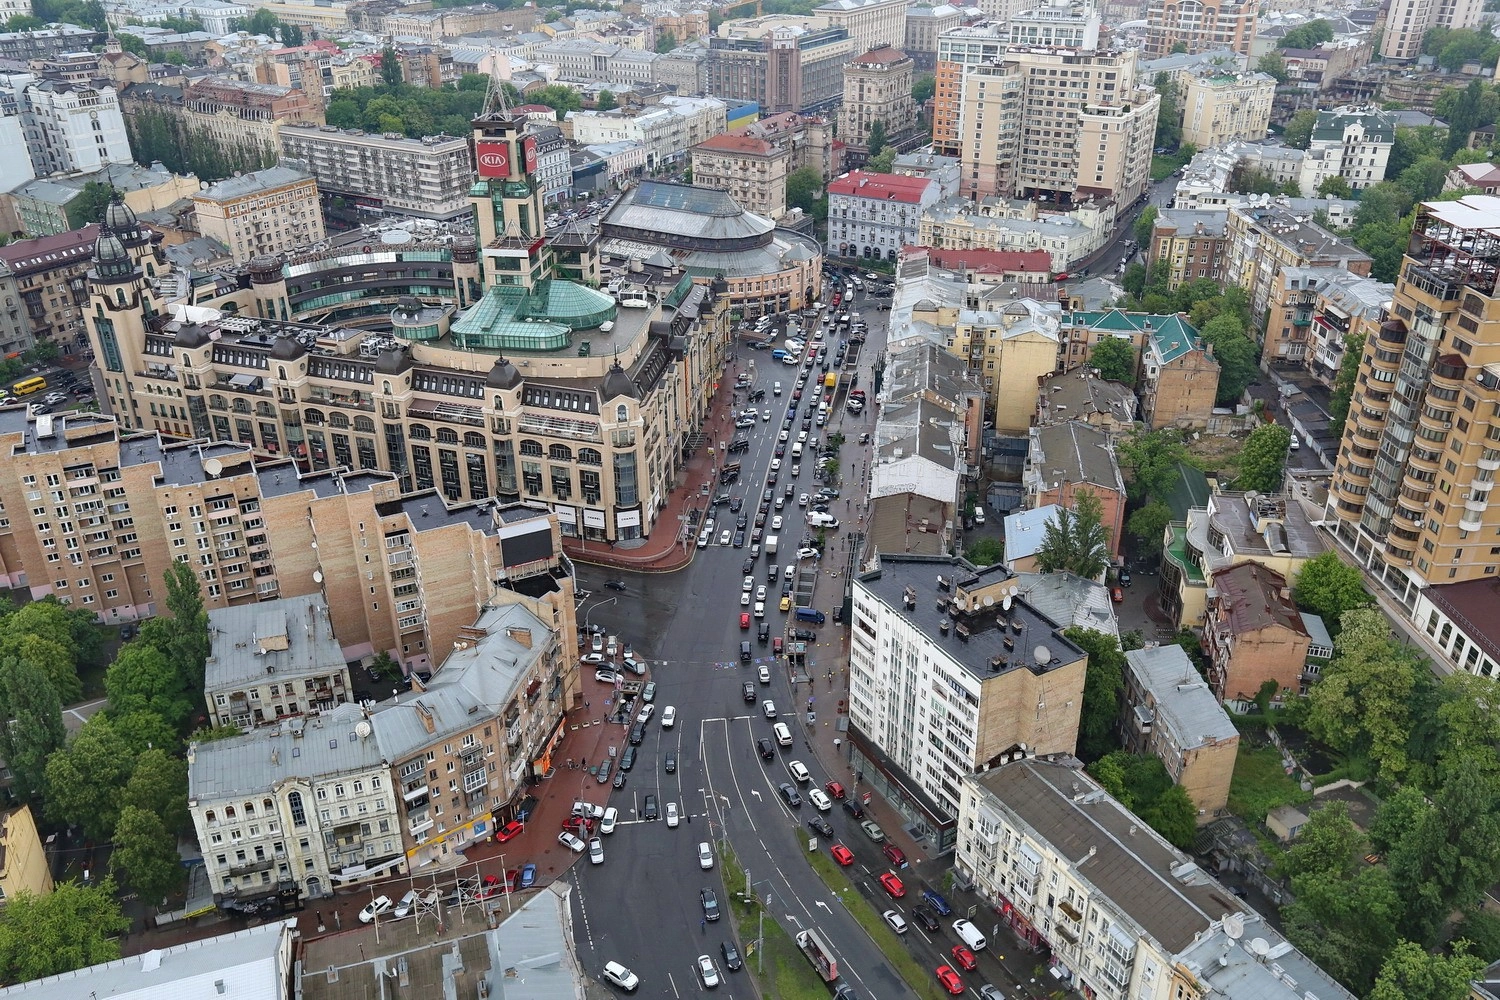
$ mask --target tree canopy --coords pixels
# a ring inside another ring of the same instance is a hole
[[[1133,347],[1128,340],[1112,337],[1104,337],[1091,348],[1088,363],[1090,367],[1098,370],[1101,378],[1118,381],[1133,386],[1135,379],[1135,356]]]
[[[1323,43],[1334,39],[1334,30],[1332,24],[1324,19],[1318,19],[1297,27],[1285,33],[1276,45],[1281,49],[1315,49]]]
[[[1363,585],[1363,574],[1358,567],[1345,562],[1334,549],[1329,549],[1303,565],[1296,577],[1293,588],[1293,597],[1300,608],[1318,615],[1332,626],[1337,626],[1345,612],[1372,603]]]
[[[1156,756],[1131,754],[1122,750],[1116,750],[1096,762],[1087,769],[1103,788],[1171,843],[1181,849],[1190,849],[1196,834],[1196,810],[1183,787],[1173,783],[1163,764]]]
[[[90,839],[105,841],[113,833],[123,795],[135,761],[125,741],[115,731],[107,715],[100,713],[91,717],[64,748],[52,754],[46,765],[48,818],[55,822],[80,827]]]
[[[1316,124],[1318,113],[1313,109],[1304,109],[1296,112],[1283,128],[1282,135],[1283,143],[1292,148],[1306,150],[1310,145],[1312,131]]]
[[[1139,541],[1138,549],[1144,554],[1155,555],[1160,553],[1163,545],[1165,529],[1171,522],[1173,517],[1171,509],[1164,502],[1154,501],[1134,511],[1127,520],[1127,531]]]
[[[1258,377],[1259,371],[1256,361],[1256,347],[1246,334],[1244,324],[1240,317],[1230,313],[1220,313],[1200,329],[1200,333],[1206,343],[1212,346],[1214,359],[1221,366],[1215,404],[1222,406],[1233,406],[1239,403],[1246,388]]]
[[[1255,429],[1250,435],[1240,453],[1240,470],[1236,485],[1240,490],[1266,493],[1276,493],[1281,491],[1291,434],[1279,424],[1266,423]]]
[[[808,166],[797,169],[787,176],[786,185],[786,199],[789,208],[800,208],[804,213],[817,220],[827,219],[827,200],[823,190],[823,178],[815,167]]]
[[[1142,504],[1150,500],[1164,500],[1178,480],[1178,465],[1187,458],[1188,454],[1181,429],[1168,427],[1152,431],[1138,429],[1117,443],[1117,453],[1122,469],[1127,474],[1131,499]]]
[[[24,890],[10,898],[0,916],[0,980],[9,983],[25,982],[115,960],[121,956],[116,936],[129,929],[130,921],[122,915],[113,878],[107,876],[88,885],[72,881],[57,884],[52,893],[41,897]]]
[[[1065,631],[1064,636],[1083,649],[1088,655],[1082,703],[1080,709],[1077,748],[1078,757],[1086,762],[1098,759],[1119,746],[1113,730],[1119,713],[1119,697],[1124,685],[1123,679],[1125,660],[1118,642],[1113,636],[1094,630],[1074,627]]]
[[[41,802],[46,790],[46,769],[48,758],[65,743],[66,733],[61,715],[61,703],[51,682],[43,671],[13,656],[0,657],[0,719],[13,720],[9,725],[0,725],[0,758],[5,761],[11,773],[11,792],[19,801],[34,804]]]
[[[1037,552],[1038,567],[1043,572],[1070,572],[1086,579],[1097,579],[1102,576],[1110,558],[1109,530],[1102,522],[1102,504],[1098,496],[1088,489],[1079,489],[1076,493],[1072,506],[1059,505],[1057,516],[1046,524],[1043,540]]]

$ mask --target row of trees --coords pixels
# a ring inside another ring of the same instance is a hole
[[[1221,288],[1213,279],[1201,278],[1182,283],[1176,290],[1170,289],[1170,263],[1158,259],[1148,266],[1138,263],[1130,264],[1122,278],[1122,284],[1131,297],[1127,307],[1157,314],[1187,313],[1205,341],[1212,346],[1221,371],[1216,404],[1232,405],[1238,402],[1247,386],[1257,378],[1256,347],[1248,335],[1251,318],[1248,297],[1237,287]]]
[[[37,810],[49,826],[78,828],[90,841],[112,844],[111,866],[145,901],[156,903],[180,886],[183,876],[176,848],[177,839],[191,828],[187,805],[187,766],[182,754],[184,740],[199,713],[210,638],[198,581],[189,564],[178,562],[166,573],[164,604],[173,617],[145,621],[136,639],[123,646],[103,676],[107,703],[68,740],[61,707],[81,700],[80,664],[99,656],[101,637],[91,613],[47,598],[0,617],[0,717],[16,720],[0,730],[0,755],[10,767],[14,795]],[[23,894],[0,913],[0,979],[12,982],[39,978],[119,956],[112,937],[129,926],[121,916],[112,876],[96,886],[65,885],[43,899]]]
[[[238,19],[231,23],[232,29],[277,38],[287,47],[297,47],[306,43],[303,29],[299,26],[284,23],[268,10],[260,9],[249,17]]]
[[[144,108],[126,119],[127,132],[132,152],[140,163],[147,165],[158,160],[169,170],[178,174],[192,173],[204,181],[214,181],[240,173],[260,170],[275,165],[279,157],[274,149],[249,137],[233,143],[224,143],[202,130],[190,130],[179,116],[163,108]]]

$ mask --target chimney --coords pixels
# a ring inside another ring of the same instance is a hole
[[[528,628],[511,627],[506,629],[506,635],[528,649],[532,648],[532,631]]]
[[[419,701],[414,706],[421,719],[423,727],[428,734],[433,734],[435,731],[435,719],[430,709]]]

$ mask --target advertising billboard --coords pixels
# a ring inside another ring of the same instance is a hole
[[[476,158],[478,175],[483,178],[503,178],[510,174],[510,155],[508,144],[503,142],[479,141],[476,145]]]

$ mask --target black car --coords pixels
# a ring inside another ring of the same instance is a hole
[[[627,772],[633,768],[637,751],[635,746],[627,746],[620,757],[619,768],[621,772]]]
[[[756,743],[757,749],[762,759],[767,760],[772,759],[775,755],[775,750],[772,741],[767,738],[759,738]],[[746,701],[752,701],[756,699],[751,697],[747,697]],[[750,690],[746,693],[753,693]]]
[[[677,766],[677,757],[675,752],[669,752],[665,755],[664,762],[664,767],[665,773],[671,774],[676,772]]]
[[[604,586],[609,589],[620,592],[624,592],[626,590],[626,586],[623,581],[615,580],[606,580]]]
[[[736,520],[736,525],[737,529],[743,530],[747,528],[748,524],[748,517],[742,513]]]
[[[721,943],[720,948],[724,964],[729,971],[739,971],[742,967],[743,963],[739,953],[732,943],[726,941]]]
[[[855,819],[862,819],[864,815],[864,811],[858,802],[852,798],[844,798],[842,801],[843,808]]]
[[[763,490],[762,499],[762,503],[770,503],[774,497],[774,491],[769,487]]]
[[[720,914],[716,896],[711,888],[700,888],[700,903],[706,920],[710,922],[718,921]]]
[[[761,644],[769,643],[770,635],[769,623],[762,621],[758,627],[758,639]]]
[[[912,907],[911,915],[929,934],[939,931],[939,922],[934,914],[925,906],[920,904]]]
[[[657,800],[655,794],[646,794],[643,801],[642,816],[643,820],[655,820],[659,818]]]
[[[637,746],[643,742],[645,727],[643,723],[635,723],[629,733],[628,741],[631,746]]]
[[[738,548],[743,548],[745,540],[745,531],[742,529],[736,531],[733,540],[733,547]]]
[[[750,444],[749,439],[737,438],[731,442],[727,449],[729,453],[736,453],[748,451]]]
[[[750,575],[753,571],[755,564],[755,560],[752,558],[746,558],[742,565],[742,575]]]
[[[785,443],[778,443],[775,449],[775,457],[780,458],[784,457],[786,449]]]
[[[820,815],[815,815],[806,822],[811,829],[825,837],[834,838],[834,831],[832,827],[824,817]]]
[[[795,808],[799,808],[802,802],[800,794],[794,786],[784,782],[779,785],[778,790],[780,794],[789,807]]]
[[[729,503],[732,498],[730,494],[723,493],[714,497],[711,502],[711,506],[717,506]]]
[[[742,692],[744,701],[748,703],[755,703],[758,699],[754,685],[752,682],[747,681],[742,684]]]
[[[743,508],[743,500],[740,496],[736,496],[732,497],[729,503],[730,511],[737,513]]]
[[[818,634],[811,630],[798,628],[791,631],[791,638],[797,641],[815,641]]]

